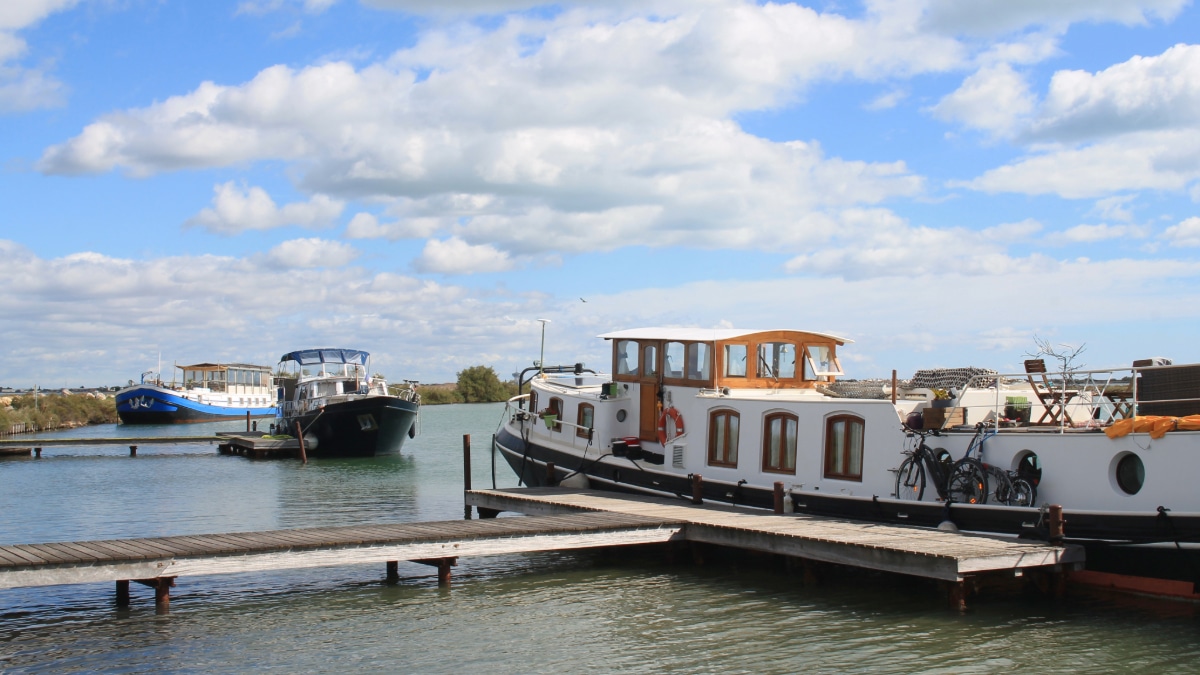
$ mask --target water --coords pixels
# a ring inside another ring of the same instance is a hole
[[[112,583],[0,590],[0,671],[7,673],[73,672],[286,673],[410,672],[415,673],[789,673],[803,671],[894,673],[1097,672],[1195,672],[1200,654],[1200,621],[1192,605],[1095,594],[1072,594],[1066,601],[1002,594],[975,599],[967,613],[950,612],[934,586],[902,578],[856,575],[808,588],[787,571],[744,562],[670,563],[655,555],[576,553],[460,559],[450,589],[438,589],[433,568],[401,562],[399,584],[384,584],[384,565],[179,578],[168,614],[156,614],[151,590],[133,584],[131,608],[116,609]],[[42,459],[0,459],[0,544],[462,518],[462,434],[472,434],[474,487],[491,487],[489,441],[503,409],[499,405],[428,406],[422,413],[422,433],[397,456],[353,460],[259,461],[219,455],[211,444],[143,445],[134,459],[123,446],[45,448]],[[81,437],[131,434],[190,435],[240,427],[239,426],[91,427],[52,435]],[[510,488],[516,482],[501,461],[496,485]]]

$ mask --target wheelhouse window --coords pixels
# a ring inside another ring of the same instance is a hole
[[[825,436],[825,448],[824,477],[858,481],[862,481],[863,441],[865,425],[863,419],[852,415],[838,415],[827,418]]]
[[[647,344],[643,346],[642,359],[643,364],[642,373],[644,377],[650,377],[657,374],[657,344]]]
[[[576,435],[582,438],[589,438],[594,424],[594,405],[587,403],[580,403],[578,407]]]
[[[738,412],[731,410],[717,410],[710,413],[708,440],[708,464],[712,466],[737,467],[740,423],[740,418]]]
[[[763,454],[763,470],[767,472],[790,473],[794,474],[796,454],[798,421],[797,417],[788,413],[774,413],[767,416],[765,423]]]
[[[795,377],[796,371],[796,357],[797,353],[796,346],[788,342],[766,342],[758,344],[758,365],[760,377],[777,379],[791,379]]]
[[[675,378],[680,379],[684,377],[684,370],[686,357],[685,352],[685,345],[681,342],[666,342],[664,350],[664,367],[663,371],[664,378]]]
[[[563,404],[562,399],[555,397],[550,397],[546,413],[550,415],[556,415],[555,421],[552,427],[553,431],[558,432],[562,430],[561,421],[563,418]]]
[[[828,380],[832,377],[842,375],[842,371],[831,346],[827,345],[808,345],[805,355],[805,379],[812,380]]]
[[[687,378],[691,380],[706,381],[711,380],[712,362],[712,346],[706,343],[689,343],[686,348]]]
[[[747,345],[741,344],[726,344],[724,347],[724,377],[746,377],[747,373],[746,367]]]
[[[628,340],[619,340],[616,346],[616,375],[620,375],[637,376],[639,372],[639,346],[636,341]]]

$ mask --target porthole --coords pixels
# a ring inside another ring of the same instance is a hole
[[[1138,493],[1144,484],[1145,474],[1144,465],[1137,455],[1131,453],[1125,455],[1118,460],[1115,470],[1115,476],[1118,487],[1124,492],[1131,495]]]
[[[616,418],[618,422],[624,422],[627,415],[625,409],[619,409],[616,414]]]

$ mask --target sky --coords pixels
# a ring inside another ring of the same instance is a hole
[[[703,0],[573,1],[499,0],[4,0],[0,19],[0,387],[112,386],[158,368],[201,362],[275,363],[287,351],[323,346],[371,351],[374,369],[394,381],[448,382],[470,365],[490,365],[503,377],[534,363],[544,346],[546,362],[610,367],[604,332],[650,326],[790,328],[845,336],[841,364],[850,378],[909,376],[918,368],[977,366],[1015,373],[1040,341],[1083,351],[1075,365],[1106,369],[1153,356],[1200,362],[1200,27],[1200,10],[1188,0],[819,0],[803,3]]]

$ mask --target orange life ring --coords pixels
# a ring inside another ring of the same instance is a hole
[[[681,415],[678,410],[673,407],[670,407],[663,410],[658,420],[657,431],[657,437],[660,444],[665,446],[668,440],[666,430],[666,421],[669,416],[673,421],[675,429],[675,435],[671,438],[676,438],[684,433],[684,423]]]

